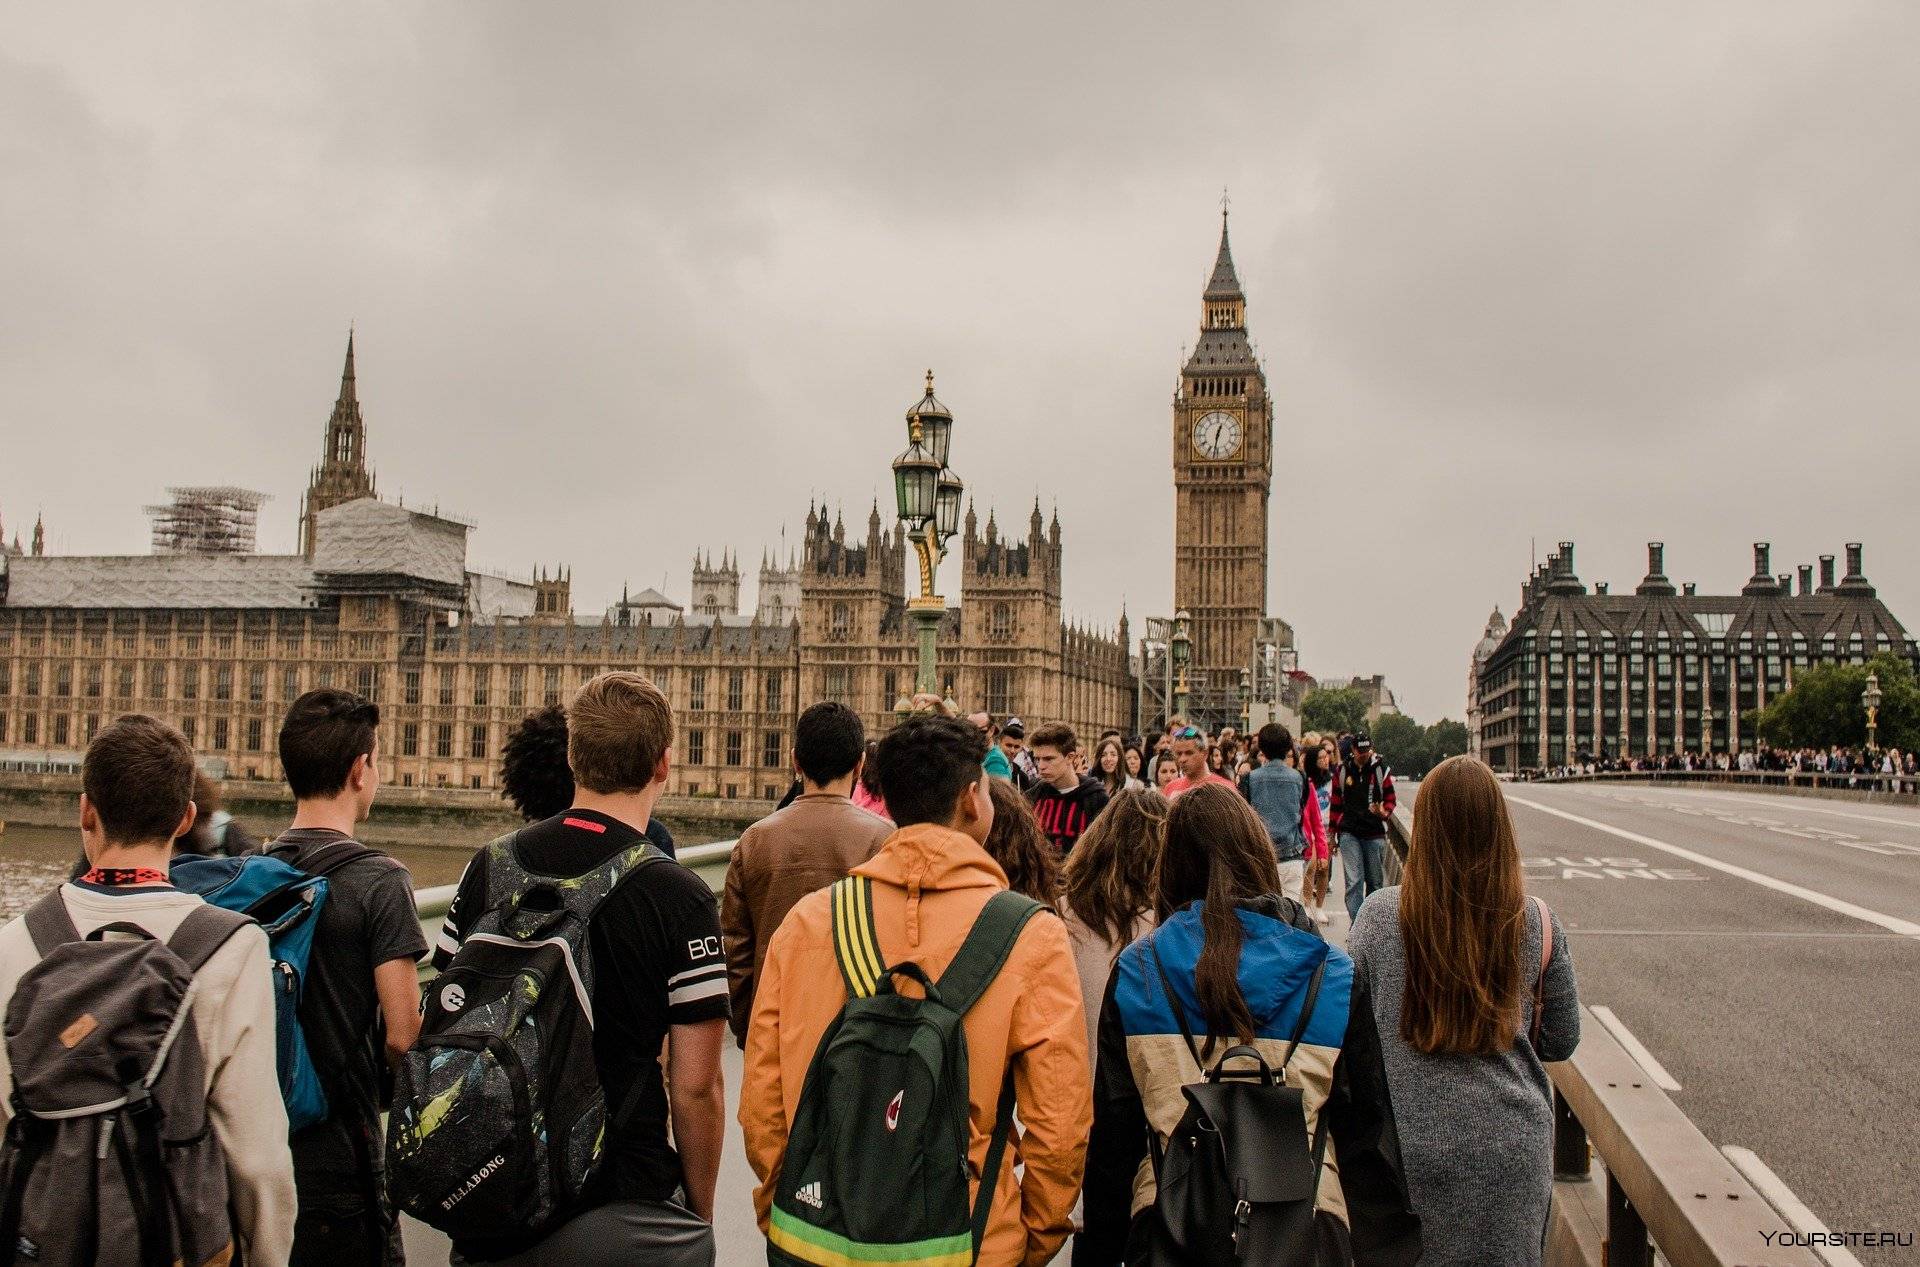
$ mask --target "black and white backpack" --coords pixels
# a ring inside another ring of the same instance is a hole
[[[577,877],[554,877],[531,872],[518,861],[514,833],[486,847],[487,902],[448,968],[426,987],[421,1035],[397,1072],[388,1130],[390,1191],[397,1207],[448,1234],[462,1250],[515,1252],[576,1213],[599,1164],[608,1136],[617,1132],[632,1104],[609,1117],[593,1056],[593,973],[587,932],[594,912],[629,876],[667,856],[644,841]]]

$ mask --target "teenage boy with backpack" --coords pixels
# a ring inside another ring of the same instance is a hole
[[[720,1060],[729,1011],[727,977],[715,899],[704,880],[660,851],[644,834],[671,766],[672,710],[662,691],[639,673],[609,671],[584,685],[568,708],[568,758],[576,789],[571,808],[495,841],[477,854],[462,877],[433,958],[442,975],[428,985],[422,1036],[402,1066],[389,1126],[396,1202],[447,1232],[468,1261],[578,1262],[581,1242],[602,1259],[679,1263],[667,1250],[711,1242],[710,1228],[724,1129],[724,1092]],[[532,1107],[539,1107],[543,1128],[537,1136],[525,1129]]]
[[[7,1122],[4,1187],[30,1179],[0,1214],[9,1257],[52,1262],[225,1261],[225,1256],[271,1267],[288,1262],[297,1202],[276,1065],[275,1007],[266,936],[253,922],[212,907],[167,881],[172,842],[194,824],[192,751],[178,730],[146,715],[119,718],[96,737],[85,754],[79,824],[90,869],[0,929],[0,990],[9,1036],[0,1053],[0,1120]],[[165,1186],[171,1204],[156,1228],[154,1202],[134,1199],[129,1171]],[[147,1095],[113,1104],[110,1093],[126,1094],[122,1062],[140,1067]],[[90,1165],[100,1147],[117,1150],[120,1165]],[[104,1104],[106,1112],[62,1115],[65,1111]],[[176,1017],[182,1043],[163,1042]]]
[[[381,1114],[391,1095],[390,1065],[411,1047],[420,1025],[417,963],[429,950],[421,931],[409,870],[389,855],[361,844],[352,833],[368,817],[378,789],[377,705],[343,689],[310,690],[291,704],[278,736],[282,770],[297,803],[292,825],[265,850],[272,857],[327,880],[329,894],[321,907],[299,1008],[300,1025],[327,1100],[327,1117],[292,1136],[291,1145],[300,1205],[292,1260],[296,1267],[336,1267],[345,1262],[394,1265],[404,1262],[397,1217],[387,1198]]]
[[[774,935],[758,983],[748,1037],[740,1115],[749,1161],[760,1180],[754,1199],[774,1264],[844,1261],[822,1253],[848,1241],[887,1262],[977,1262],[984,1267],[1045,1263],[1068,1236],[1091,1124],[1091,1092],[1083,1005],[1065,927],[1055,915],[1006,890],[1005,874],[981,846],[994,820],[983,732],[960,718],[914,717],[889,732],[875,758],[898,830],[844,881],[800,900]],[[882,1029],[916,1034],[914,1052],[939,1054],[924,1066],[888,1053]],[[840,1192],[828,1176],[848,1172],[869,1176],[858,1191]],[[964,1156],[963,1168],[932,1164],[950,1148]],[[834,1159],[836,1138],[860,1156]],[[1009,1139],[1016,1100],[1022,1134]]]

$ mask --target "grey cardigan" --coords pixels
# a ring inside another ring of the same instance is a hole
[[[1537,1264],[1541,1261],[1552,1190],[1552,1091],[1543,1063],[1567,1059],[1577,1046],[1581,1022],[1574,966],[1557,917],[1552,918],[1553,957],[1547,971],[1538,1051],[1530,1041],[1533,990],[1542,937],[1536,904],[1526,901],[1522,957],[1527,985],[1514,1047],[1497,1056],[1430,1055],[1413,1050],[1399,1035],[1406,963],[1399,914],[1399,886],[1379,890],[1367,898],[1347,940],[1357,979],[1366,983],[1380,1040],[1411,1203],[1421,1219],[1424,1267],[1442,1264]]]

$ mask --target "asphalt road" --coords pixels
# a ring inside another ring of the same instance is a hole
[[[1714,1145],[1750,1147],[1830,1229],[1920,1232],[1920,845],[1920,810],[1769,793],[1601,784],[1509,785],[1508,798],[1532,891],[1546,898],[1568,930],[1583,1004],[1608,1006],[1682,1086],[1672,1097]],[[1859,1249],[1862,1262],[1920,1262],[1916,1251]]]

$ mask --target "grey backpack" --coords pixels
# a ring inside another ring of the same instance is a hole
[[[11,1116],[0,1157],[0,1261],[76,1267],[91,1264],[155,1267],[226,1262],[234,1251],[225,1157],[207,1119],[207,1073],[192,1014],[196,973],[232,935],[252,921],[209,905],[194,909],[165,943],[134,923],[111,923],[82,938],[56,890],[23,916],[41,960],[21,977],[5,1011],[5,1043],[12,1071]]]

